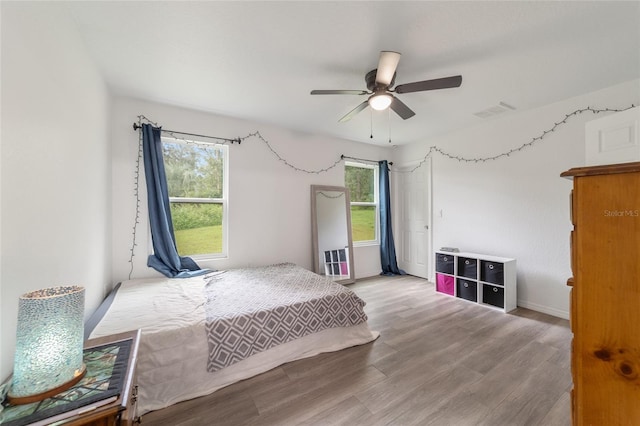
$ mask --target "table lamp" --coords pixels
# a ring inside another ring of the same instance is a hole
[[[85,374],[86,368],[83,362],[84,306],[85,288],[77,286],[62,286],[38,290],[21,295],[19,300],[14,370],[8,396],[9,403],[16,405],[31,403],[50,397],[76,384]]]

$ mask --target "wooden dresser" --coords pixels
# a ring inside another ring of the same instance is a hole
[[[571,291],[572,365],[573,386],[572,395],[572,420],[574,426],[601,425],[640,425],[640,162],[576,168],[564,172],[560,176],[574,179],[571,199],[571,219],[574,228],[571,234],[571,267],[573,276],[567,283],[573,287]]]

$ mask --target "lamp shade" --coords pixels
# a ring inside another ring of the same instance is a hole
[[[86,372],[83,361],[84,315],[84,304],[85,288],[77,286],[64,286],[43,289],[24,294],[19,299],[16,339],[16,348],[12,381],[8,396],[11,404],[18,404],[34,402],[54,395],[78,382]]]

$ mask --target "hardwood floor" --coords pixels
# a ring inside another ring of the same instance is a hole
[[[263,374],[220,390],[211,395],[184,402],[142,416],[143,425],[445,425],[464,426],[468,425],[505,426],[528,425],[561,426],[570,424],[570,348],[571,336],[568,321],[522,308],[506,314],[435,293],[433,284],[415,277],[376,277],[359,281],[350,287],[367,302],[366,310],[371,328],[381,333],[375,342],[286,364]]]

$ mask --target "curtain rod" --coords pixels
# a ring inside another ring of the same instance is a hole
[[[241,139],[239,138],[232,139],[220,137],[204,135],[184,132],[171,130],[167,130],[160,128],[161,132],[184,135],[207,138],[225,141],[232,143],[236,143],[241,144]],[[143,128],[134,121],[133,126],[134,131]]]
[[[341,158],[344,159],[349,159],[353,160],[360,161],[375,163],[380,163],[378,162],[382,160],[376,160],[364,159],[360,158],[341,155]],[[388,165],[393,165],[393,162],[388,162]]]

